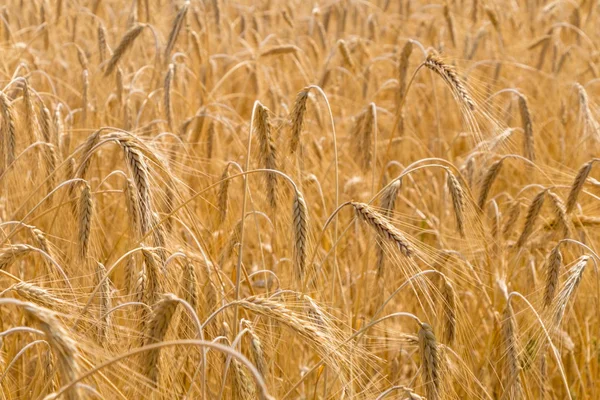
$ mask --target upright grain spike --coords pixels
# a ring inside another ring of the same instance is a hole
[[[93,202],[91,193],[91,189],[88,183],[86,181],[80,195],[78,212],[79,210],[79,235],[78,239],[79,245],[79,255],[82,260],[86,258],[89,247],[89,243],[93,213]]]
[[[308,210],[303,195],[298,191],[296,191],[292,209],[292,213],[294,236],[294,242],[295,246],[294,255],[294,263],[296,275],[299,282],[303,281],[305,275],[306,265],[306,260],[308,248]]]
[[[272,128],[269,116],[269,110],[260,103],[257,108],[254,124],[259,143],[259,156],[262,168],[277,170],[277,158],[275,145],[272,136]],[[267,179],[267,195],[269,203],[272,209],[275,209],[277,205],[277,179],[275,173],[268,172],[266,175]]]
[[[3,153],[4,157],[4,163],[5,167],[9,166],[15,159],[16,147],[16,132],[12,104],[4,92],[0,92],[0,112],[2,116],[2,131],[0,137],[2,144],[2,148],[0,149]]]

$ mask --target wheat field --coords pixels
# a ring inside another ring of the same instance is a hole
[[[498,399],[600,399],[600,278],[598,274],[600,227],[600,110],[595,99],[600,93],[600,3],[592,0],[437,0],[433,2],[412,0],[3,0],[0,13],[0,400],[103,399]]]

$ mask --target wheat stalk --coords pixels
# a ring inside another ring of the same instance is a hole
[[[173,112],[171,98],[171,91],[172,83],[174,76],[175,72],[175,68],[174,64],[169,64],[167,73],[165,77],[164,86],[164,105],[167,123],[170,130],[173,131],[174,122],[173,121]]]

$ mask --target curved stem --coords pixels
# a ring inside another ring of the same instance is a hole
[[[102,369],[122,360],[138,354],[153,350],[181,345],[186,345],[197,346],[205,348],[209,348],[229,355],[235,358],[244,366],[249,370],[257,384],[263,397],[267,399],[273,400],[269,393],[264,380],[254,365],[244,356],[230,347],[215,343],[199,340],[186,339],[182,340],[166,341],[138,348],[124,354],[119,355],[89,370],[74,380],[61,387],[55,394],[56,398],[83,380],[91,376]]]
[[[513,291],[508,296],[507,302],[509,305],[513,296],[521,298],[533,312],[541,327],[552,351],[556,361],[558,367],[560,372],[561,378],[565,387],[566,394],[570,400],[572,399],[570,392],[570,388],[566,378],[565,372],[562,363],[560,355],[557,350],[541,318],[535,309],[527,299],[521,294],[517,292]]]

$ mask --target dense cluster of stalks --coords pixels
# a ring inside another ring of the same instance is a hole
[[[600,92],[600,10],[596,1],[464,0],[282,1],[116,0],[8,0],[0,3],[0,388],[1,399],[429,399],[600,399],[600,283],[597,248],[600,243],[600,175],[595,157],[600,153],[600,111],[595,100]]]

